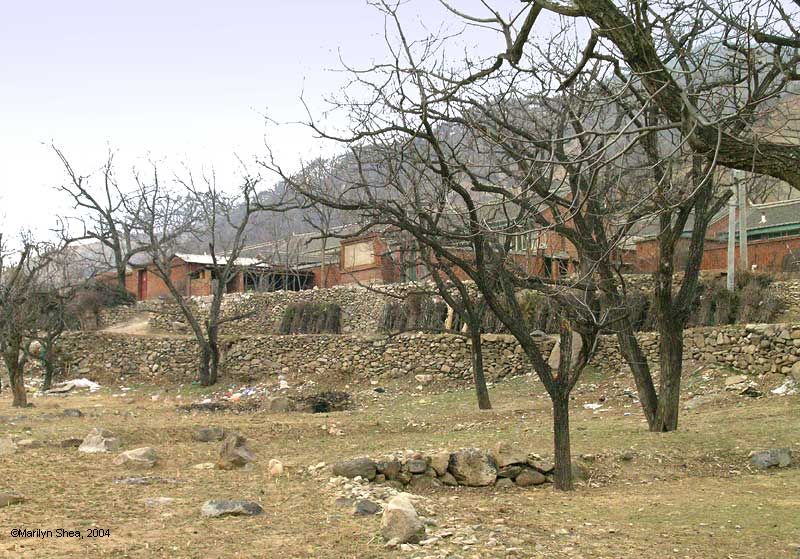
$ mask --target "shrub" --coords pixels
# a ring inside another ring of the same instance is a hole
[[[288,306],[284,311],[279,329],[282,334],[304,334],[341,333],[341,307],[333,303],[297,303]]]
[[[447,306],[444,302],[434,300],[432,296],[421,294],[411,294],[402,301],[387,301],[382,309],[381,326],[385,332],[412,330],[443,330],[447,312]]]

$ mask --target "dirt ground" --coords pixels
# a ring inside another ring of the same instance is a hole
[[[590,469],[590,479],[568,495],[554,491],[550,485],[533,488],[440,488],[427,491],[428,510],[440,529],[466,530],[468,535],[409,550],[386,550],[379,534],[380,517],[356,517],[333,503],[335,496],[326,486],[329,474],[314,478],[305,469],[310,465],[368,454],[375,456],[402,449],[428,450],[472,446],[488,448],[503,440],[540,454],[551,454],[549,405],[539,382],[527,376],[492,386],[493,411],[479,412],[469,389],[415,391],[413,386],[386,385],[383,394],[360,386],[357,410],[330,414],[201,412],[179,411],[175,405],[204,398],[204,391],[196,387],[117,387],[56,397],[35,398],[33,409],[13,409],[6,390],[0,399],[0,437],[33,438],[45,444],[0,456],[3,478],[0,488],[23,492],[28,501],[0,509],[0,557],[159,557],[192,558],[268,557],[293,558],[407,557],[668,558],[800,558],[800,396],[747,397],[723,390],[724,375],[687,377],[685,401],[691,401],[691,391],[706,394],[683,412],[678,433],[648,434],[639,408],[628,394],[630,378],[605,379],[593,372],[576,389],[571,427],[574,454]],[[113,431],[122,440],[122,449],[155,446],[161,459],[155,469],[139,474],[111,464],[116,453],[88,455],[58,445],[62,439],[85,436],[96,425]],[[217,425],[244,434],[257,457],[254,469],[230,471],[193,469],[192,465],[215,460],[219,443],[194,442],[191,435],[195,427]],[[200,516],[202,502],[219,497],[260,501],[265,511],[262,516],[209,519]],[[776,447],[792,447],[796,465],[782,470],[755,473],[748,465],[749,451]],[[93,527],[111,531],[105,538],[18,539],[10,536],[12,528],[86,530]],[[156,475],[178,482],[127,486],[114,480],[132,475]],[[266,465],[272,457],[285,463],[286,476],[269,479]],[[173,497],[173,504],[148,508],[146,498]],[[63,417],[64,408],[80,408],[84,417]],[[600,410],[584,409],[583,404],[602,402]]]

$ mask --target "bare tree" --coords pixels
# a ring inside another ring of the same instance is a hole
[[[151,178],[137,177],[143,211],[136,227],[145,237],[152,263],[152,270],[164,284],[192,330],[199,347],[199,381],[205,386],[216,384],[219,375],[221,354],[219,332],[221,324],[241,318],[241,316],[221,317],[222,300],[228,286],[242,270],[241,252],[247,243],[246,231],[252,216],[265,209],[286,210],[279,201],[264,206],[257,188],[260,183],[260,177],[243,174],[237,194],[229,194],[217,186],[215,173],[205,174],[197,183],[191,171],[186,178],[177,178],[178,190],[168,188],[161,184],[157,167],[154,163]],[[207,268],[211,275],[211,300],[206,310],[202,311],[190,301],[188,296],[172,273],[173,263],[180,235],[175,233],[190,231],[190,223],[195,236],[206,243],[210,260]]]
[[[24,407],[28,405],[24,381],[24,373],[29,353],[26,346],[30,343],[30,333],[36,331],[36,291],[40,274],[48,263],[48,255],[58,251],[51,244],[36,242],[28,237],[21,238],[21,248],[13,252],[5,243],[0,232],[0,353],[7,370],[15,407]]]

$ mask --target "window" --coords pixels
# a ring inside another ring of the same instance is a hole
[[[343,246],[344,256],[344,264],[345,270],[372,264],[374,260],[373,245],[371,240],[363,242],[345,245]]]
[[[568,261],[566,260],[558,260],[558,268],[557,273],[559,278],[568,276]]]

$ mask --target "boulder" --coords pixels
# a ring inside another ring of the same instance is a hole
[[[526,487],[544,484],[547,480],[543,473],[530,468],[526,468],[518,474],[514,480],[515,484],[521,487]]]
[[[385,476],[387,480],[391,480],[396,479],[402,468],[402,464],[397,460],[388,460],[376,464],[377,470]]]
[[[25,438],[27,439],[22,439],[17,442],[18,448],[39,448],[43,446],[42,442],[35,439],[29,438]]]
[[[13,491],[0,491],[0,508],[15,504],[18,504],[26,501],[26,498],[22,495]]]
[[[487,453],[475,448],[462,449],[450,455],[449,470],[452,474],[459,484],[467,486],[486,486],[493,485],[497,476],[497,468],[494,459]]]
[[[412,459],[407,461],[406,466],[409,472],[413,474],[421,474],[425,472],[428,466],[427,460],[423,459]]]
[[[251,451],[247,446],[245,437],[236,434],[227,435],[220,448],[217,466],[220,469],[231,469],[243,467],[255,459]]]
[[[500,468],[513,464],[526,464],[528,453],[520,450],[508,443],[504,442],[500,442],[495,447],[491,454],[496,463],[497,467]]]
[[[353,459],[339,462],[333,465],[332,472],[334,476],[340,476],[350,478],[354,478],[358,476],[373,481],[377,473],[376,463],[366,457],[361,457]],[[388,480],[392,478],[387,475]]]
[[[787,448],[781,448],[779,449],[771,449],[763,451],[755,451],[750,453],[750,463],[755,467],[762,470],[775,467],[780,468],[787,467],[791,464],[792,460],[791,450]]]
[[[224,440],[226,434],[225,430],[220,427],[210,426],[208,427],[198,427],[192,434],[192,440],[200,442],[212,442]]]
[[[381,533],[385,540],[394,541],[399,544],[406,543],[417,543],[422,540],[425,534],[425,527],[408,496],[402,493],[389,500],[384,509],[381,525]]]
[[[120,443],[119,439],[115,437],[113,433],[105,429],[99,428],[94,428],[84,439],[78,449],[79,452],[90,453],[101,453],[115,451],[120,448]]]
[[[498,478],[495,484],[496,489],[508,489],[514,487],[514,483],[511,479],[507,478]]]
[[[589,477],[589,472],[587,468],[578,462],[573,461],[571,464],[571,469],[573,480],[578,481],[586,481]]]
[[[514,479],[527,468],[523,465],[517,464],[512,464],[499,469],[497,474],[498,478],[505,478]]]
[[[257,503],[251,501],[237,500],[209,500],[202,505],[201,512],[203,516],[210,517],[233,516],[251,516],[263,514],[263,508]]]
[[[799,383],[800,383],[800,361],[796,361],[792,366],[789,373],[794,380]]]
[[[157,460],[157,455],[155,450],[151,447],[143,447],[123,452],[116,457],[112,462],[116,465],[132,469],[146,469],[153,468]]]

